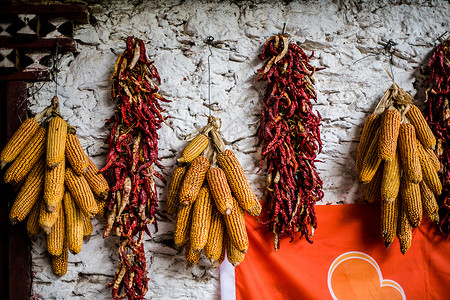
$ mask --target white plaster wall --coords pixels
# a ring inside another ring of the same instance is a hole
[[[319,204],[357,202],[362,196],[354,168],[354,158],[363,122],[391,83],[383,68],[390,69],[388,56],[381,54],[381,42],[391,39],[396,42],[392,69],[397,83],[415,96],[419,103],[423,102],[424,65],[439,36],[449,28],[450,6],[448,1],[411,0],[407,1],[359,1],[351,0],[329,1],[248,1],[216,2],[187,0],[183,1],[112,1],[89,6],[96,23],[75,27],[78,53],[63,55],[58,79],[58,93],[64,118],[77,128],[83,147],[99,166],[103,166],[107,150],[103,142],[109,129],[104,128],[104,120],[112,115],[115,104],[109,99],[110,79],[116,57],[124,50],[126,36],[133,35],[145,40],[150,58],[154,60],[162,79],[161,93],[173,102],[164,105],[170,118],[160,131],[159,153],[166,168],[162,172],[167,179],[171,173],[176,157],[184,145],[183,137],[204,125],[208,111],[207,58],[209,52],[203,41],[209,35],[226,43],[233,51],[214,49],[211,59],[211,112],[223,121],[222,133],[228,146],[236,152],[257,195],[263,199],[265,178],[258,171],[260,155],[255,136],[265,84],[257,82],[256,69],[263,65],[257,57],[266,39],[282,31],[283,23],[287,22],[286,31],[309,53],[316,52],[312,64],[327,68],[315,74],[318,102],[314,106],[323,117],[321,130],[324,147],[318,165],[319,173],[324,182],[325,199]],[[110,291],[103,288],[112,277],[118,262],[114,238],[102,239],[105,220],[94,219],[94,234],[78,256],[70,255],[68,274],[59,279],[52,274],[42,236],[33,241],[33,281],[32,292],[35,299],[110,299]],[[147,299],[220,299],[218,270],[210,270],[208,262],[202,261],[192,269],[186,269],[183,254],[171,246],[175,217],[165,214],[164,202],[167,187],[158,184],[160,209],[168,219],[159,221],[159,231],[146,239],[145,244],[150,278]],[[37,111],[48,105],[55,89],[54,83],[37,83],[29,86],[31,110]]]

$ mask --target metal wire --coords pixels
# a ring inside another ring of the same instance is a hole
[[[208,64],[208,102],[209,116],[211,116],[211,74],[210,70],[211,70],[210,62],[210,58],[212,55],[211,44],[214,40],[215,39],[211,36],[207,36],[209,37],[206,40],[207,45],[208,43],[208,48],[210,52],[210,53],[207,58]]]

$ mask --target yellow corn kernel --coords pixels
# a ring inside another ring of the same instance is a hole
[[[191,228],[190,233],[190,246],[194,252],[201,252],[207,242],[209,230],[211,222],[211,217],[213,206],[211,196],[208,188],[205,186],[201,188],[201,189],[193,205],[192,220]]]
[[[381,158],[378,155],[378,148],[379,142],[380,130],[378,129],[375,134],[365,156],[364,160],[361,166],[361,170],[359,176],[360,181],[364,184],[370,182],[375,175],[381,162]]]
[[[441,168],[441,164],[435,152],[430,148],[428,148],[424,150],[427,152],[428,156],[432,163],[432,165],[436,172],[439,172]]]
[[[40,211],[41,205],[44,201],[38,200],[34,205],[31,211],[28,216],[27,225],[27,232],[29,236],[35,236],[39,234],[41,230],[41,228],[39,222]]]
[[[9,216],[10,220],[13,224],[18,221],[20,222],[24,220],[33,207],[37,201],[43,189],[44,174],[45,168],[45,162],[42,157],[35,165],[31,170],[27,176],[25,182],[15,200],[10,212]]]
[[[199,260],[201,256],[201,251],[194,251],[193,247],[191,245],[191,240],[189,240],[185,248],[185,257],[187,264],[189,268],[194,266]]]
[[[202,153],[208,145],[209,141],[208,137],[204,134],[198,134],[185,148],[182,152],[182,157],[176,160],[179,162],[182,163],[189,163],[192,161]]]
[[[234,244],[231,241],[227,240],[226,243],[226,252],[228,261],[235,267],[236,267],[241,263],[244,261],[245,255],[245,254],[238,250]]]
[[[10,139],[5,147],[0,154],[0,167],[3,168],[7,164],[13,161],[19,154],[23,150],[26,145],[32,138],[35,135],[39,128],[39,124],[35,118],[28,118],[21,124],[17,130]]]
[[[46,160],[48,168],[54,168],[65,159],[65,150],[67,131],[67,124],[60,116],[54,116],[50,121],[48,125],[48,130],[46,148]]]
[[[179,201],[183,205],[188,205],[192,204],[195,200],[200,189],[204,181],[206,173],[210,165],[209,161],[206,157],[202,156],[197,156],[192,162],[189,168],[186,173],[180,189]]]
[[[40,158],[44,155],[45,151],[45,142],[46,130],[44,127],[40,127],[36,133],[28,143],[5,173],[4,178],[5,182],[7,183],[12,181],[14,183],[19,183],[28,173]]]
[[[179,206],[178,210],[176,223],[174,235],[174,240],[176,247],[180,247],[184,246],[189,239],[190,234],[190,230],[189,232],[192,216],[191,212],[193,204],[183,206]]]
[[[103,217],[105,217],[106,213],[108,210],[108,203],[109,202],[97,199],[96,200],[97,205],[98,209],[98,213],[97,214]]]
[[[67,134],[66,143],[65,154],[68,161],[74,171],[78,175],[86,174],[89,163],[88,158],[85,153],[78,138],[75,134],[69,133]]]
[[[65,236],[65,223],[64,208],[64,204],[59,210],[57,220],[53,226],[50,233],[47,236],[47,251],[52,255],[57,256],[62,254]]]
[[[389,202],[387,201],[381,201],[381,215],[382,233],[382,237],[386,247],[388,249],[390,245],[394,240],[396,233],[398,221],[399,203],[399,198],[396,198]]]
[[[422,182],[421,180],[420,184],[420,190],[421,194],[423,211],[426,217],[432,221],[433,222],[438,224],[440,219],[438,211],[439,211],[439,207],[433,193],[423,180]]]
[[[397,197],[399,192],[400,184],[401,172],[400,161],[398,152],[396,152],[392,161],[385,161],[383,165],[383,171],[381,187],[381,197],[383,201],[390,202],[394,201]]]
[[[82,213],[83,229],[83,235],[84,237],[88,237],[92,234],[93,230],[93,226],[90,219],[88,215],[84,213]]]
[[[247,211],[248,214],[255,217],[260,215],[262,210],[262,206],[260,202],[256,197],[256,194],[255,196],[255,203],[253,207]]]
[[[229,185],[239,205],[247,212],[251,212],[255,215],[259,215],[260,211],[258,212],[259,203],[256,203],[257,199],[253,191],[250,186],[243,169],[236,156],[231,150],[225,150],[217,155],[217,160],[221,168],[224,172]]]
[[[39,224],[46,234],[50,233],[59,216],[60,212],[62,208],[62,202],[60,202],[52,212],[47,211],[46,206],[44,201],[42,206],[41,204],[39,219]]]
[[[53,211],[58,204],[62,201],[64,194],[64,190],[65,190],[64,186],[65,166],[65,161],[63,160],[54,168],[47,168],[45,172],[45,178],[43,198],[46,204],[48,211]]]
[[[432,161],[420,142],[418,142],[417,145],[419,157],[420,162],[422,170],[422,176],[423,180],[435,195],[440,195],[442,191],[442,185],[439,177],[437,172],[433,166]]]
[[[224,218],[227,231],[227,235],[229,239],[237,248],[237,249],[243,253],[246,253],[249,245],[248,237],[245,225],[245,214],[243,209],[238,205],[236,200],[234,199],[233,209],[230,215],[225,215]]]
[[[393,160],[396,152],[398,135],[401,122],[401,113],[397,109],[393,108],[389,108],[383,113],[380,127],[379,150],[379,155],[381,159],[389,161]]]
[[[206,178],[212,195],[217,209],[221,214],[226,215],[230,214],[233,207],[233,200],[230,187],[229,187],[226,176],[223,170],[217,167],[211,167],[206,174]]]
[[[420,188],[419,184],[414,183],[402,177],[400,190],[404,208],[406,211],[408,219],[412,227],[416,228],[420,225],[423,212],[422,207],[421,199]]]
[[[424,148],[435,148],[436,144],[436,139],[434,135],[424,117],[422,113],[418,107],[412,104],[406,114],[406,116],[414,127],[416,132],[417,139],[423,144]]]
[[[397,232],[397,236],[399,240],[400,244],[400,249],[403,255],[404,254],[409,250],[412,240],[412,228],[408,219],[407,212],[406,208],[405,207],[404,202],[403,200],[400,206]]]
[[[84,177],[76,175],[73,170],[67,166],[65,174],[65,184],[80,209],[90,217],[95,215],[98,211],[97,204],[94,195],[91,190],[88,183]]]
[[[88,165],[86,173],[85,172],[84,177],[86,180],[93,193],[98,197],[102,199],[106,199],[108,196],[109,191],[109,187],[108,183],[97,167],[90,158],[86,158],[88,159]]]
[[[381,118],[376,115],[370,115],[366,120],[363,129],[358,147],[356,161],[356,169],[358,173],[360,173],[363,162],[367,152],[378,128],[380,123]]]
[[[217,262],[219,262],[224,248],[223,246],[224,240],[225,227],[222,215],[216,210],[218,209],[213,208],[211,216],[211,223],[209,231],[208,236],[207,242],[204,248],[205,257],[209,259],[211,263],[214,267],[218,266]]]
[[[168,213],[173,214],[177,212],[179,201],[178,197],[180,188],[186,169],[185,167],[177,167],[174,171],[172,177],[172,179],[169,186],[167,199],[166,204],[166,208]]]
[[[51,264],[53,272],[58,276],[62,276],[66,274],[68,266],[68,250],[67,243],[64,243],[64,246],[61,255],[57,256],[51,256]]]
[[[379,200],[380,196],[380,193],[382,181],[383,173],[383,166],[381,165],[378,169],[375,175],[369,183],[363,185],[364,189],[363,192],[364,200],[368,201],[370,203],[374,202],[378,197]]]
[[[75,202],[72,198],[70,192],[66,191],[64,195],[63,205],[66,223],[66,235],[68,247],[69,251],[73,253],[73,254],[77,254],[81,251],[83,242],[83,212],[76,206]]]
[[[404,175],[408,181],[415,183],[419,183],[422,179],[422,170],[420,164],[417,146],[417,143],[414,126],[408,123],[402,123],[400,127],[398,145],[400,156],[402,166]]]

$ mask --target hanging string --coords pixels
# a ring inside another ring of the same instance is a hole
[[[282,33],[280,34],[284,35],[285,34],[286,22],[283,23]]]
[[[439,36],[436,40],[440,42],[441,44],[444,40],[445,42],[446,37],[449,32],[447,31],[444,32],[444,33]]]
[[[59,53],[59,41],[56,45],[55,55],[52,69],[53,77],[55,84],[55,96],[59,95],[58,94],[58,81],[59,63],[58,55]]]
[[[212,55],[211,44],[214,40],[215,39],[211,36],[208,36],[206,40],[207,45],[208,43],[208,48],[210,52],[210,53],[207,58],[208,66],[208,102],[209,116],[211,116],[211,74],[210,69],[211,71],[210,62],[210,58]]]

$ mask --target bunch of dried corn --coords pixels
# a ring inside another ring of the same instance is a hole
[[[412,236],[411,230],[420,226],[423,213],[432,221],[439,223],[438,207],[435,197],[441,193],[442,188],[437,172],[440,168],[438,161],[432,149],[436,146],[436,141],[421,112],[412,102],[412,97],[394,83],[386,92],[372,115],[368,118],[364,126],[357,154],[356,165],[360,180],[364,185],[364,199],[370,202],[381,200],[381,213],[382,235],[387,249],[393,241],[396,235],[399,239],[401,248],[403,254],[410,248]]]
[[[52,258],[52,267],[55,273],[60,276],[65,275],[67,268],[67,250],[77,255],[81,250],[83,237],[91,234],[84,231],[83,218],[90,224],[90,218],[98,212],[97,206],[102,206],[109,189],[107,182],[84,152],[76,135],[75,129],[67,124],[60,115],[57,97],[53,97],[51,105],[35,116],[24,121],[0,154],[2,167],[12,163],[5,174],[5,181],[18,185],[23,184],[12,206],[9,216],[11,223],[22,222],[28,215],[27,229],[30,236],[37,235],[42,229],[47,235],[47,249]]]
[[[244,211],[253,216],[258,216],[261,211],[261,206],[248,182],[243,169],[233,151],[225,149],[225,145],[219,133],[220,119],[210,116],[208,123],[189,143],[182,152],[182,157],[178,159],[178,166],[174,171],[169,188],[166,206],[169,213],[177,213],[174,241],[177,247],[185,247],[186,260],[190,267],[196,264],[200,258],[203,249],[205,257],[209,259],[213,267],[219,266],[223,260],[227,251],[228,260],[235,266],[239,265],[243,260],[249,245],[245,224]]]

